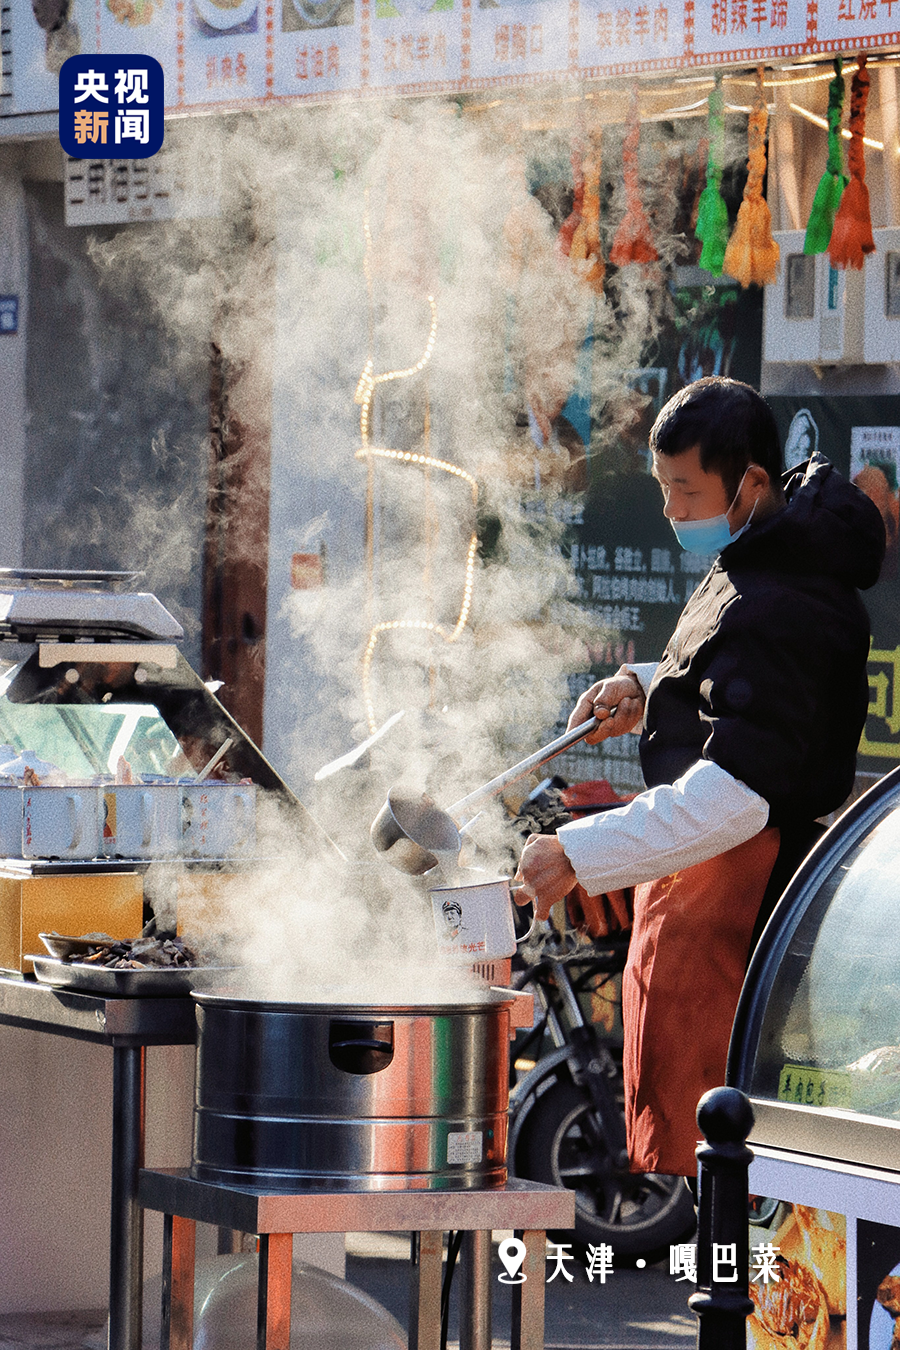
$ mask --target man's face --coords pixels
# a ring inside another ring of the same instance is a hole
[[[664,500],[664,514],[667,519],[679,522],[706,520],[728,512],[731,502],[722,479],[718,473],[705,471],[701,466],[699,446],[693,446],[678,455],[665,456],[654,453],[652,473],[660,484]]]

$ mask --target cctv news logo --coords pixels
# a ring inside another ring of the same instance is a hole
[[[59,79],[59,140],[66,154],[77,159],[147,159],[161,150],[164,134],[164,75],[160,64],[153,56],[139,55],[79,55],[68,58],[61,67]]]

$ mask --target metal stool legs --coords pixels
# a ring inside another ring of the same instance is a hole
[[[161,1350],[193,1350],[193,1322],[195,1258],[195,1220],[164,1212]],[[257,1350],[290,1350],[293,1233],[262,1233],[259,1238],[259,1271],[257,1317]],[[409,1350],[440,1350],[443,1231],[427,1230],[412,1233],[412,1282],[408,1331]],[[489,1350],[491,1343],[491,1229],[466,1230],[461,1280],[460,1334],[462,1346],[472,1350]],[[521,1235],[527,1250],[522,1270],[527,1280],[513,1289],[511,1350],[544,1350],[545,1230],[525,1230]]]

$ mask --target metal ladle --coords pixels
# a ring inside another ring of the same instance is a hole
[[[384,854],[389,862],[399,870],[412,875],[422,875],[442,863],[456,864],[462,843],[459,821],[478,803],[500,792],[510,783],[520,778],[578,742],[602,725],[601,719],[594,717],[550,743],[444,810],[426,795],[394,788],[389,791],[387,799],[371,826],[371,836],[375,849]]]

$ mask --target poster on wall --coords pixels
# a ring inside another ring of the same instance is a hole
[[[900,577],[898,573],[898,522],[900,518],[900,396],[849,397],[802,397],[772,396],[768,400],[776,416],[789,469],[800,463],[818,448],[843,473],[851,478],[878,506],[886,526],[887,552],[877,583],[862,594],[872,624],[872,643],[868,666],[870,709],[860,746],[858,771],[882,776],[900,762]]]

